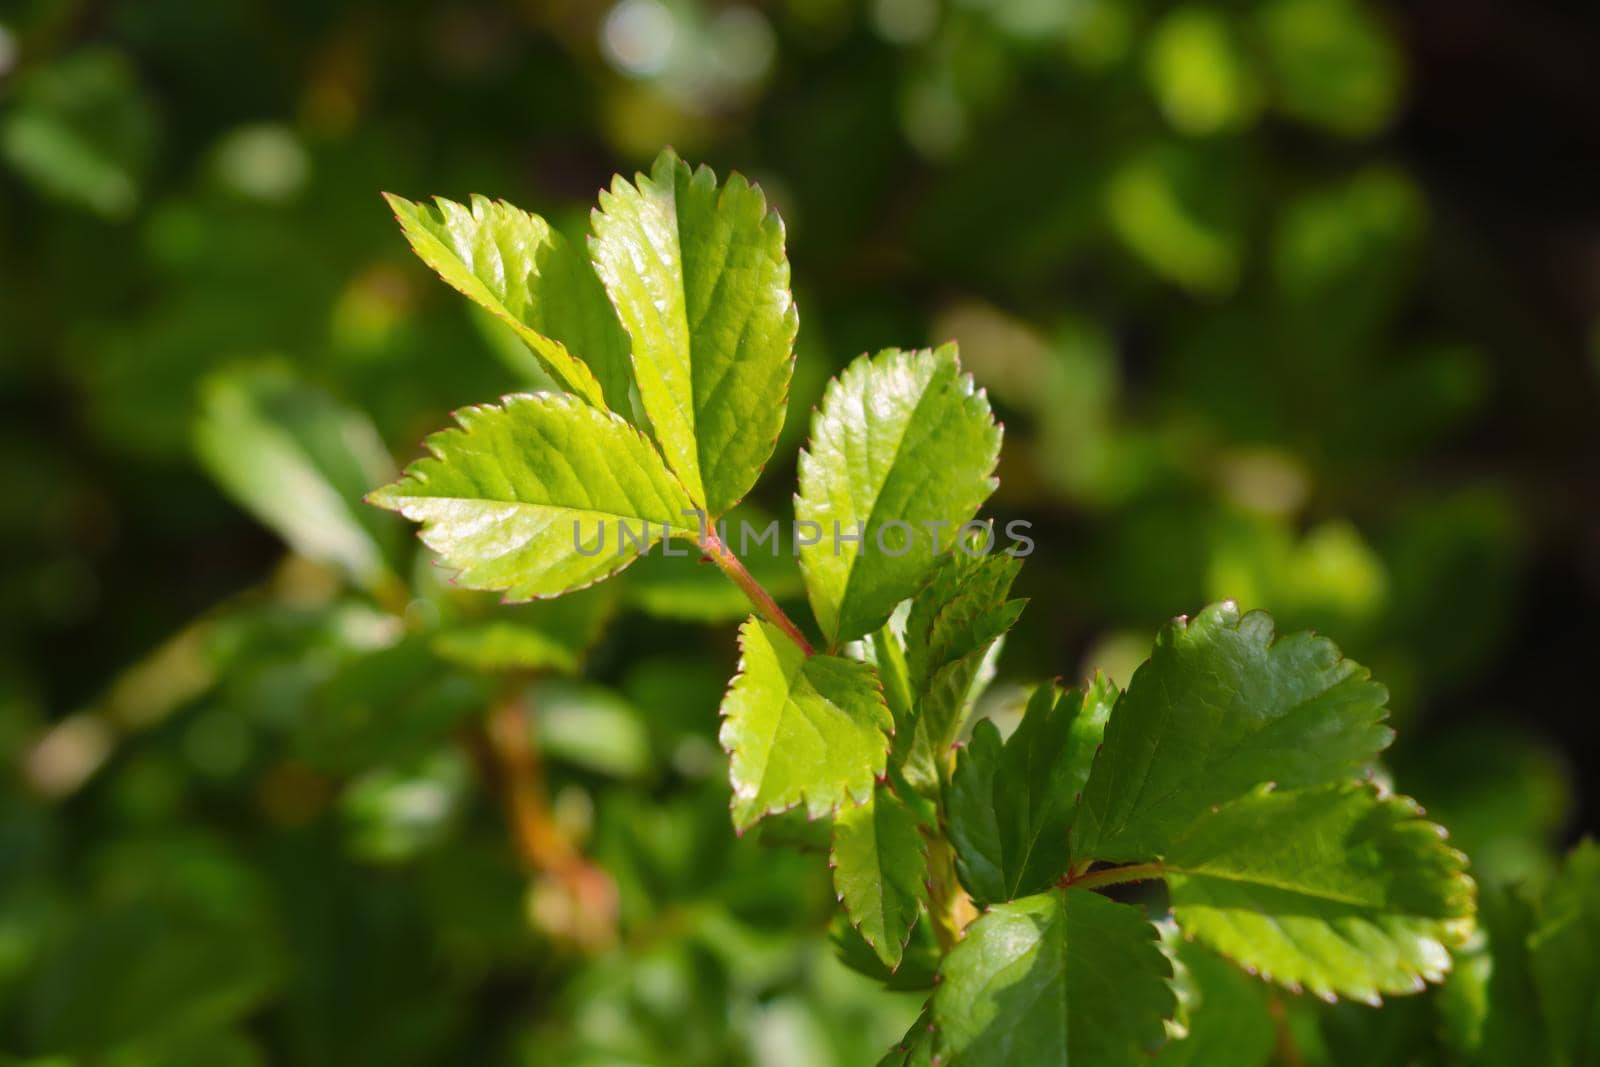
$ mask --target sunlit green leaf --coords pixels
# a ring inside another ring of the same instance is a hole
[[[740,628],[741,668],[722,704],[721,744],[730,754],[734,823],[741,831],[764,816],[802,803],[813,818],[829,814],[848,802],[864,803],[872,793],[875,779],[884,772],[892,720],[871,667],[857,661],[824,654],[808,656],[775,626],[752,617]]]
[[[959,527],[970,520],[997,484],[992,476],[1002,438],[985,397],[961,371],[953,344],[930,351],[889,350],[855,360],[828,388],[813,424],[811,442],[800,458],[796,516],[815,536],[815,544],[801,544],[801,564],[813,610],[824,633],[835,643],[858,638],[882,625],[899,602],[913,594],[932,570],[939,552],[955,543]]]
[[[469,206],[436,197],[434,207],[384,194],[414,251],[448,283],[506,323],[538,356],[544,369],[562,386],[585,399],[626,416],[629,412],[629,343],[588,259],[543,219],[506,203],[474,195]]]
[[[618,572],[666,536],[694,538],[699,533],[691,502],[642,434],[619,417],[562,394],[524,394],[504,398],[501,404],[466,408],[456,414],[459,427],[432,434],[427,443],[431,455],[412,464],[401,480],[369,494],[368,500],[422,524],[421,539],[460,572],[459,581],[469,588],[503,591],[511,601],[555,595],[588,585]]]
[[[639,174],[632,185],[618,176],[592,216],[594,262],[629,337],[641,405],[667,461],[695,501],[717,518],[748,493],[773,449],[783,419],[798,319],[790,292],[783,226],[760,190],[735,173],[720,188],[708,167],[690,170],[669,148],[658,157],[649,176]]]
[[[1422,818],[1416,803],[1402,796],[1380,797],[1369,785],[1352,783],[1287,792],[1259,791],[1221,806],[1171,845],[1161,866],[1166,874],[1174,917],[1183,931],[1270,980],[1327,997],[1338,995],[1376,1003],[1380,995],[1419,992],[1425,981],[1441,981],[1451,966],[1450,948],[1459,944],[1472,926],[1474,885],[1464,872],[1466,858],[1444,842],[1442,829]]]

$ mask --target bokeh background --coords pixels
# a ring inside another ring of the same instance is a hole
[[[1545,878],[1559,846],[1600,822],[1593,671],[1600,630],[1600,22],[1593,5],[1431,0],[1391,8],[1352,0],[648,0],[493,3],[8,0],[0,14],[0,1064],[36,1065],[870,1064],[916,1013],[916,995],[883,993],[839,964],[825,938],[833,902],[813,826],[733,838],[714,720],[739,608],[696,568],[656,567],[569,606],[504,609],[446,588],[403,530],[355,502],[458,406],[538,383],[527,356],[412,259],[378,194],[506,197],[581,235],[597,189],[672,143],[686,158],[756,178],[786,218],[802,327],[790,418],[754,506],[787,517],[795,451],[827,377],[861,351],[955,340],[1008,425],[996,517],[1030,519],[1039,545],[1018,586],[1031,598],[985,708],[1004,716],[1023,682],[1103,668],[1124,681],[1163,619],[1225,596],[1330,634],[1389,685],[1400,740],[1387,771],[1450,827],[1486,883]],[[1432,1063],[1430,1004],[1307,1014],[1301,1060]],[[517,836],[533,820],[561,844]]]

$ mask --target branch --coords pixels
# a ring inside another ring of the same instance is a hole
[[[617,915],[617,892],[610,875],[584,857],[551,815],[543,771],[532,729],[532,703],[526,698],[525,679],[509,681],[504,696],[491,707],[482,730],[482,746],[503,801],[521,862],[530,875],[549,877],[562,891],[562,899],[548,900],[549,908],[536,908],[544,925],[563,932],[587,947],[604,947],[614,940]]]

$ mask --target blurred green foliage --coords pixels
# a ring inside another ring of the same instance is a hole
[[[377,193],[487,195],[537,207],[577,236],[596,188],[666,144],[760,180],[788,222],[803,339],[780,456],[792,455],[828,374],[864,349],[954,338],[1008,423],[997,514],[1033,520],[1039,545],[1020,582],[1035,603],[1000,662],[1002,679],[1125,672],[1163,618],[1227,595],[1329,633],[1391,686],[1404,738],[1390,772],[1458,833],[1486,887],[1548,879],[1573,816],[1572,771],[1507,685],[1531,567],[1570,516],[1559,493],[1529,500],[1516,462],[1482,446],[1514,366],[1456,321],[1431,194],[1391,148],[1408,76],[1388,14],[1354,0],[1158,4],[1150,0],[853,0],[215,4],[30,0],[0,13],[0,374],[7,491],[0,495],[0,782],[0,1063],[59,1065],[433,1064],[868,1064],[907,1028],[920,1003],[851,974],[823,942],[832,901],[821,859],[773,846],[815,835],[805,824],[734,838],[714,716],[743,605],[693,560],[650,560],[610,590],[514,609],[450,588],[389,517],[357,503],[449,408],[544,383],[519,345],[414,264]],[[1390,1013],[1292,1003],[1288,1024],[1310,1062],[1411,1063],[1453,1001],[1433,994]],[[567,878],[512,847],[485,708],[533,712],[548,820],[593,863]],[[786,460],[755,493],[764,514],[788,516]],[[788,557],[760,576],[782,597],[799,589]]]

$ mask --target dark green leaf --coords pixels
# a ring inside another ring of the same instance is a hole
[[[1573,1067],[1594,1067],[1600,1063],[1600,845],[1588,839],[1571,852],[1564,869],[1548,889],[1539,909],[1539,922],[1529,941],[1529,962],[1558,1062]]]
[[[1044,890],[1066,872],[1068,858],[1068,830],[1114,700],[1115,689],[1101,676],[1087,695],[1048,682],[1036,690],[1018,727],[1003,745],[992,721],[980,721],[960,756],[946,799],[949,838],[954,846],[962,883],[978,903],[1003,901]]]
[[[1393,737],[1383,723],[1387,693],[1362,666],[1343,658],[1332,642],[1307,632],[1276,638],[1271,617],[1260,611],[1242,615],[1231,601],[1208,607],[1192,620],[1177,619],[1161,631],[1150,660],[1136,672],[1106,728],[1103,748],[1095,761],[1072,834],[1075,857],[1135,861],[1158,857],[1201,813],[1266,781],[1290,789],[1344,779],[1363,770]]]
[[[947,956],[933,1002],[940,1062],[955,1067],[1117,1067],[1143,1064],[1165,1038],[1163,1021],[1175,1011],[1175,998],[1168,984],[1173,969],[1157,943],[1157,932],[1138,909],[1083,890],[1058,890],[996,906],[973,924]]]

